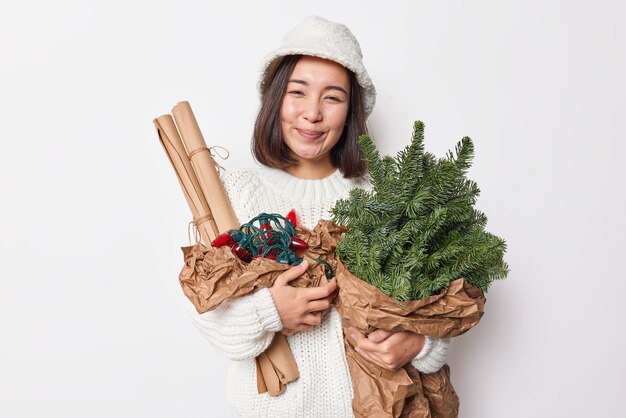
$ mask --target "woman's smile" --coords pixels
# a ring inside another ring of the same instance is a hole
[[[323,132],[319,131],[313,131],[302,129],[300,129],[296,128],[295,130],[302,136],[307,139],[314,140],[316,140],[320,138],[323,134]]]

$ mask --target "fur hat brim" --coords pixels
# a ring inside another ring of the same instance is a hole
[[[367,117],[372,113],[376,99],[376,91],[372,81],[362,62],[362,54],[359,43],[350,30],[343,24],[332,22],[317,16],[309,16],[305,21],[288,32],[283,39],[283,44],[277,49],[266,55],[262,61],[258,83],[258,88],[260,95],[264,93],[268,83],[273,77],[280,63],[285,56],[294,55],[304,55],[317,57],[337,62],[354,73],[359,84],[363,90],[364,107]]]

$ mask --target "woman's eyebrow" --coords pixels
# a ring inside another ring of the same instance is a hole
[[[343,87],[334,85],[329,85],[331,86],[327,86],[324,90],[337,90],[343,92],[344,94],[348,95],[348,93]],[[297,79],[291,79],[287,82],[292,83],[294,83],[301,84],[305,86],[309,86],[309,83],[303,80]]]
[[[332,85],[327,87],[326,86],[325,90],[337,90],[343,92],[347,97],[348,93],[344,88],[339,86]]]

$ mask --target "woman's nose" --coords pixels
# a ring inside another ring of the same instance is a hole
[[[322,113],[320,104],[318,100],[312,98],[307,101],[303,110],[303,115],[306,120],[310,122],[317,122],[322,120]]]

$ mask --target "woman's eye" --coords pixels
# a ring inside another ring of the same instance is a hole
[[[288,91],[289,94],[298,96],[303,95],[304,95],[303,91],[299,90],[292,90]]]
[[[327,96],[327,100],[328,100],[332,102],[339,103],[343,101],[340,97],[334,96]]]

